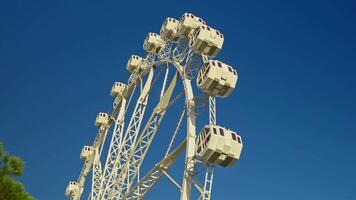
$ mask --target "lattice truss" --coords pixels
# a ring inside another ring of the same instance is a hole
[[[90,200],[123,200],[144,199],[146,195],[162,177],[166,177],[179,191],[181,200],[190,200],[193,186],[197,189],[198,199],[211,200],[214,170],[217,166],[230,167],[239,159],[243,146],[241,136],[235,132],[216,124],[216,97],[228,97],[235,88],[238,77],[235,69],[221,61],[213,60],[221,50],[224,40],[223,34],[217,30],[207,25],[204,20],[190,13],[186,13],[178,20],[171,18],[166,18],[160,30],[160,34],[149,33],[144,41],[143,47],[147,54],[144,58],[133,54],[127,62],[127,68],[131,73],[127,83],[115,82],[111,90],[111,94],[114,98],[112,113],[99,113],[95,121],[98,132],[92,145],[83,147],[80,156],[84,163],[82,170],[77,180],[69,182],[65,192],[66,196],[72,200],[79,200],[85,192]],[[160,126],[165,119],[169,109],[181,110],[168,143],[162,157],[144,176],[140,175],[143,162],[153,142],[159,135]],[[183,167],[182,180],[178,182],[169,173],[177,158],[185,150],[185,163]],[[197,120],[202,119],[203,109],[208,109],[208,121],[197,135],[196,131]],[[89,174],[91,175],[91,182],[84,184]],[[185,132],[185,136],[177,137],[180,132]],[[105,142],[107,137],[111,137],[110,141]],[[170,196],[164,199],[175,199]],[[179,101],[183,100],[179,109]],[[182,125],[186,127],[184,131]]]

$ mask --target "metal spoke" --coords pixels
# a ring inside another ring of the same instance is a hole
[[[175,140],[180,127],[184,117],[185,111],[185,109],[182,110],[182,111],[179,119],[174,132],[171,139],[168,147],[165,154],[165,157],[167,157],[169,153],[171,148],[172,148],[174,141]]]

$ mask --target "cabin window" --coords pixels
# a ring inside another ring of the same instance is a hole
[[[219,128],[220,134],[222,136],[224,136],[224,130],[221,128]]]
[[[201,84],[202,80],[201,74],[198,81],[199,84]]]
[[[233,140],[236,141],[237,141],[236,135],[233,133],[231,133],[232,137]]]
[[[222,68],[222,64],[219,62],[218,61],[218,65],[221,69]]]
[[[207,26],[207,28],[210,32],[210,27]]]
[[[236,75],[236,71],[235,70],[233,71],[234,75]]]
[[[213,128],[213,132],[216,136],[217,134],[216,128]]]
[[[206,76],[206,73],[207,75],[210,69],[210,64],[206,69],[205,73],[204,71],[204,76]]]
[[[230,72],[232,72],[232,68],[230,67],[228,68]]]
[[[237,137],[239,143],[241,144],[241,138],[239,137]]]
[[[195,35],[198,36],[200,32],[200,29],[198,29]]]
[[[204,129],[206,133],[210,132],[210,129],[208,128],[204,128]]]

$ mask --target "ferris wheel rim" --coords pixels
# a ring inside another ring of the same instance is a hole
[[[221,69],[221,73],[225,73],[228,69],[230,74],[234,73],[235,77],[228,76],[229,83],[221,83],[218,79],[228,80],[221,75],[210,74],[207,78],[207,69],[216,63],[210,59],[215,57],[221,49],[224,37],[215,29],[211,29],[213,34],[218,34],[222,39],[214,40],[213,47],[209,45],[198,49],[197,45],[208,45],[195,40],[193,47],[191,30],[197,29],[192,25],[184,25],[180,22],[181,27],[176,28],[181,30],[177,40],[168,38],[166,33],[159,35],[155,33],[149,33],[145,39],[143,47],[147,52],[145,59],[136,55],[132,55],[127,64],[127,68],[131,73],[126,85],[119,82],[114,82],[126,86],[122,92],[119,86],[110,92],[115,98],[113,111],[109,116],[108,122],[99,122],[99,132],[93,143],[95,156],[87,155],[82,171],[78,179],[80,188],[78,193],[79,197],[68,196],[73,200],[79,200],[83,192],[85,179],[89,172],[93,172],[91,193],[88,198],[93,200],[120,199],[142,199],[139,190],[138,195],[127,198],[128,191],[136,179],[140,182],[140,168],[148,151],[151,147],[151,143],[160,127],[160,123],[164,118],[166,110],[180,98],[183,91],[172,100],[171,98],[178,79],[182,81],[185,98],[183,109],[179,122],[179,127],[184,114],[186,112],[186,135],[184,141],[173,151],[167,155],[175,139],[176,127],[165,155],[164,159],[173,156],[184,147],[186,151],[182,186],[179,187],[181,200],[190,200],[192,186],[196,186],[200,193],[199,199],[210,200],[212,181],[212,170],[209,171],[210,175],[206,174],[204,188],[195,182],[195,164],[199,164],[201,156],[196,154],[195,148],[199,150],[203,135],[200,131],[197,138],[196,125],[198,115],[196,109],[201,107],[199,98],[195,97],[191,82],[197,76],[203,75],[204,85],[197,81],[197,86],[209,95],[209,125],[216,125],[216,109],[215,96],[228,96],[234,88],[237,80],[237,73],[229,65],[216,61]],[[141,131],[141,125],[149,97],[150,92],[163,69],[161,66],[158,76],[152,83],[153,72],[163,64],[167,64],[166,73],[160,95],[160,99]],[[106,172],[112,141],[108,152],[108,156],[103,170],[101,166],[101,156],[108,130],[113,128],[112,122],[116,123],[112,134],[120,134],[119,146],[115,151],[113,168]],[[138,85],[141,89],[140,95],[136,100],[136,106],[132,112],[126,112],[131,104],[131,99],[134,94]],[[176,71],[167,89],[165,88],[170,66],[173,65]],[[133,129],[134,139],[130,141],[128,149],[123,149],[126,144],[126,137]],[[187,20],[198,20],[205,25],[201,18],[186,12]],[[204,156],[210,160],[201,161],[207,166],[216,164],[215,159],[211,160],[208,153]],[[131,116],[129,125],[125,128],[125,116]],[[109,173],[110,186],[105,178],[107,173]],[[122,163],[122,149],[126,154]],[[162,172],[168,179],[172,179],[166,172]],[[137,115],[139,121],[133,121],[133,126],[130,125]],[[93,196],[94,189],[100,191]],[[142,152],[136,156],[136,149]],[[130,162],[135,163],[132,170]],[[208,27],[202,26],[198,28],[205,28],[210,31]],[[199,40],[205,42],[206,38],[201,38]],[[149,138],[144,141],[145,134]],[[172,182],[177,186],[178,184],[173,180]],[[223,165],[229,164],[227,160]],[[121,166],[116,166],[118,161]],[[174,24],[178,21],[173,19]],[[142,141],[145,146],[141,147]],[[147,84],[149,89],[145,90]],[[101,182],[97,185],[99,178]],[[114,173],[114,179],[111,178]],[[147,191],[152,189],[153,185]],[[126,188],[122,189],[125,184]],[[149,70],[148,78],[146,78]],[[222,157],[218,159],[226,159]]]
[[[184,168],[184,173],[188,172],[189,169],[193,169],[194,165],[195,141],[196,135],[196,131],[195,126],[196,116],[194,112],[194,95],[193,90],[190,79],[186,78],[185,73],[185,66],[180,63],[173,58],[169,59],[161,60],[159,55],[157,60],[156,60],[149,66],[153,67],[157,67],[164,64],[170,64],[174,66],[179,75],[183,85],[185,97],[185,108],[187,111],[187,131],[186,140],[187,138],[186,145],[186,152],[185,161],[186,165]],[[182,190],[191,190],[191,186],[190,179],[186,178],[188,176],[184,175],[183,178],[183,183]],[[183,194],[190,194],[190,192],[185,192],[181,191],[181,199],[189,199],[189,197],[184,197]],[[138,79],[141,85],[143,80],[143,78],[148,74],[144,72],[144,76],[138,76]],[[124,118],[128,113],[126,112],[132,101],[129,100],[124,113]],[[136,92],[135,88],[137,87],[137,82],[133,86],[134,89],[129,97],[131,98],[134,92]],[[118,122],[115,120],[113,120],[115,124],[115,128]],[[110,129],[113,127],[112,124],[107,128]],[[127,97],[121,99],[126,101]],[[146,78],[145,83],[146,85],[147,80]],[[98,159],[101,160],[100,156]],[[90,184],[94,184],[93,182]]]
[[[189,167],[184,167],[187,168],[191,169],[195,166],[194,165],[193,159],[195,150],[195,139],[196,135],[195,122],[196,115],[195,115],[193,107],[194,105],[194,95],[191,83],[191,80],[190,80],[185,77],[184,66],[180,63],[172,59],[168,60],[158,60],[153,63],[152,63],[151,67],[158,67],[161,65],[166,64],[170,64],[174,66],[178,73],[182,82],[184,90],[185,98],[185,105],[187,112],[187,122],[191,122],[187,124],[187,134],[186,139],[187,137],[188,142],[186,142],[186,148],[187,152],[185,160],[186,160],[186,163],[189,163]],[[183,191],[184,189],[188,187],[183,187]],[[142,80],[143,76],[139,79]],[[125,111],[125,115],[128,114]],[[189,186],[189,183],[185,185]],[[191,181],[189,180],[187,179],[187,181]]]

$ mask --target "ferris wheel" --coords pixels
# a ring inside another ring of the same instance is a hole
[[[181,200],[188,200],[194,198],[207,200],[211,198],[214,171],[215,167],[230,167],[238,161],[243,147],[241,136],[234,131],[216,124],[216,98],[229,96],[236,86],[238,76],[236,70],[229,65],[214,59],[222,48],[224,40],[223,34],[217,30],[207,25],[204,20],[190,13],[184,13],[179,20],[172,18],[166,18],[160,30],[160,34],[149,33],[144,41],[143,48],[148,54],[143,57],[132,55],[128,60],[126,69],[131,73],[127,83],[115,82],[110,90],[114,100],[111,113],[102,112],[97,115],[95,122],[98,132],[92,145],[84,146],[80,154],[84,164],[77,181],[70,181],[65,191],[66,196],[72,200],[82,199],[86,193],[89,200],[123,200],[144,199],[149,191],[153,190],[158,181],[164,177],[176,187]],[[185,151],[184,162],[180,179],[175,178],[170,174],[170,170],[176,163],[177,158]],[[156,148],[154,155],[149,156],[149,150]],[[148,156],[151,164],[144,162]],[[196,197],[192,196],[193,189],[197,193]],[[170,196],[164,199],[175,199]]]

